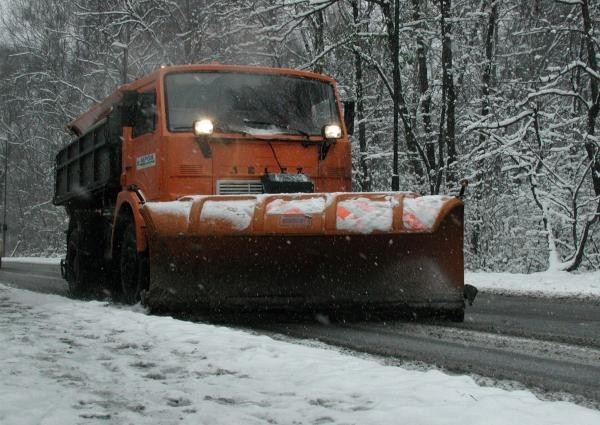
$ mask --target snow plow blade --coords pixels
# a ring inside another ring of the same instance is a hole
[[[141,209],[146,221],[150,260],[150,288],[144,299],[151,308],[161,311],[184,311],[299,310],[328,311],[346,308],[368,310],[425,309],[445,312],[460,321],[464,310],[463,231],[463,204],[459,199],[447,196],[421,196],[411,193],[347,193],[325,194],[302,194],[213,196],[191,196],[172,202],[148,202]]]

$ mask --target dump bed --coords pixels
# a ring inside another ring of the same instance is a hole
[[[109,194],[114,191],[116,195],[120,187],[122,141],[121,140],[121,123],[120,108],[115,105],[109,114],[91,127],[59,152],[56,157],[55,178],[55,192],[53,201],[55,205],[63,205],[72,203],[83,204],[93,204],[99,201],[98,193]]]

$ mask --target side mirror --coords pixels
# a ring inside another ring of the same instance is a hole
[[[136,112],[139,99],[139,94],[135,91],[124,91],[123,93],[121,113],[121,121],[123,127],[133,127],[135,124]]]
[[[352,135],[354,132],[354,128],[355,106],[355,101],[343,101],[344,113],[344,120],[345,124],[348,134]]]

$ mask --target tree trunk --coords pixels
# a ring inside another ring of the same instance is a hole
[[[431,171],[436,169],[435,142],[433,138],[433,128],[431,118],[431,95],[429,91],[428,76],[428,70],[426,52],[426,47],[421,32],[421,24],[416,29],[417,57],[418,80],[420,99],[420,106],[423,123],[425,146],[426,161],[425,166],[430,182],[430,190],[433,194],[434,187],[431,183]],[[412,0],[413,6],[413,21],[418,22],[421,18],[421,0]]]
[[[190,7],[190,0],[185,0],[185,29],[187,36],[184,41],[184,63],[188,64],[192,63],[192,41],[194,30],[191,20],[192,20],[192,15]]]
[[[590,91],[592,99],[592,105],[588,112],[587,121],[587,130],[588,136],[585,141],[585,147],[587,155],[591,165],[591,177],[595,195],[600,197],[600,160],[598,153],[598,149],[593,140],[595,133],[595,123],[599,113],[600,107],[600,96],[598,82],[593,76],[590,76]],[[581,3],[584,34],[586,44],[587,58],[587,64],[593,71],[598,72],[598,66],[592,32],[591,21],[589,11],[589,0],[582,0]],[[571,271],[575,270],[580,266],[589,234],[589,230],[592,225],[598,222],[600,215],[600,201],[598,201],[594,216],[587,221],[578,247],[571,265],[567,270]]]
[[[481,89],[482,97],[482,102],[481,113],[482,117],[486,117],[490,112],[489,98],[494,59],[494,45],[497,16],[497,4],[496,0],[492,0],[491,8],[489,13],[488,22],[485,40],[485,64],[482,77],[482,85]],[[485,143],[485,136],[482,132],[479,137],[479,143]]]
[[[367,160],[366,161],[367,150],[366,127],[364,109],[363,63],[362,58],[359,51],[355,49],[354,54],[355,76],[356,115],[358,123],[359,159],[360,174],[359,183],[362,191],[371,191],[371,182]],[[356,30],[360,30],[360,0],[353,0],[352,5],[353,19]],[[359,37],[356,42],[358,49],[362,48]]]
[[[123,85],[128,83],[128,69],[129,49],[130,37],[129,26],[125,24],[124,30],[123,43],[126,47],[123,48],[122,68],[121,73],[122,81]]]
[[[399,43],[399,25],[400,21],[399,16],[399,0],[395,0],[393,15],[389,2],[381,3],[380,5],[385,18],[388,38],[388,44],[393,65],[393,86],[394,90],[393,103],[393,162],[392,190],[399,190],[399,174],[398,164],[399,158],[398,154],[399,144],[399,120],[402,119],[409,157],[415,173],[418,178],[423,175],[418,159],[416,157],[417,153],[416,140],[411,125],[407,107],[403,92],[400,70]]]
[[[443,85],[446,90],[446,124],[445,139],[448,155],[446,179],[448,183],[452,183],[456,182],[456,172],[453,168],[456,162],[455,125],[455,110],[456,96],[454,88],[453,75],[452,50],[451,34],[452,28],[451,24],[449,20],[451,8],[451,0],[440,0],[441,23],[442,43],[442,55]]]
[[[600,107],[600,96],[597,79],[590,75],[590,87],[592,106],[588,111],[587,130],[588,136],[593,136],[587,138],[585,144],[585,148],[590,162],[592,162],[592,171],[591,175],[595,194],[600,197],[600,159],[597,154],[597,147],[592,139],[595,134],[595,123],[599,113]],[[582,9],[583,27],[586,40],[587,60],[588,65],[593,71],[598,72],[598,67],[593,36],[592,31],[591,20],[589,12],[589,0],[582,0],[581,5]]]
[[[324,14],[323,10],[320,10],[315,13],[316,26],[315,37],[315,55],[317,56],[323,53],[325,49],[324,32]],[[321,58],[314,64],[314,72],[322,73],[324,69],[323,64],[323,58]]]

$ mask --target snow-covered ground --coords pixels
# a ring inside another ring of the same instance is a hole
[[[600,272],[571,273],[559,271],[560,272],[545,272],[529,274],[496,273],[480,272],[465,272],[465,282],[474,285],[481,291],[505,294],[530,295],[536,296],[555,297],[600,298]]]
[[[376,359],[356,357],[331,349],[274,340],[268,337],[222,327],[180,321],[165,317],[149,316],[142,312],[116,308],[101,302],[82,302],[0,286],[0,423],[4,425],[21,424],[252,424],[461,424],[600,424],[600,412],[565,402],[541,401],[528,391],[513,391],[479,386],[468,376],[450,376],[436,370],[420,371],[385,365]]]

